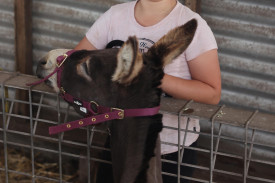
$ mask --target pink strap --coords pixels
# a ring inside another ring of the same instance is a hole
[[[47,80],[53,75],[57,72],[59,72],[57,71],[61,68],[56,67],[54,71],[44,78],[35,82],[31,83],[28,83],[25,85],[30,86],[37,85],[41,83],[42,83]]]
[[[158,107],[149,108],[135,109],[128,109],[124,111],[124,110],[112,108],[112,112],[108,112],[108,113],[98,115],[89,117],[87,118],[83,118],[83,119],[70,122],[55,126],[50,127],[49,130],[49,134],[51,135],[71,130],[77,128],[83,127],[85,126],[98,124],[107,121],[117,119],[122,119],[125,117],[132,117],[151,116],[155,115],[159,112],[160,106],[156,106]]]
[[[152,116],[158,114],[160,107],[161,106],[157,106],[157,107],[150,108],[134,109],[126,109],[124,112],[124,116],[127,117],[135,117],[148,116]]]
[[[56,61],[57,59],[57,64],[59,65],[58,68],[60,68],[61,72],[57,72],[57,85],[60,89],[61,85],[61,75],[63,70],[63,66],[64,60],[65,62],[67,58],[73,53],[77,51],[78,50],[68,50],[70,51],[66,52],[66,54],[61,55],[58,57],[57,57]]]

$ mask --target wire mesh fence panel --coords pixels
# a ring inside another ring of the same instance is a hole
[[[34,76],[23,75],[18,73],[0,72],[1,93],[0,128],[0,182],[6,183],[17,182],[96,182],[97,176],[106,176],[103,171],[111,168],[110,148],[108,142],[111,137],[105,124],[80,128],[56,135],[48,135],[48,127],[81,118],[74,109],[61,100],[58,95],[44,84],[32,87],[28,87],[24,84],[37,80]],[[161,145],[176,150],[171,153],[162,155],[163,176],[172,182],[209,182],[220,182],[225,183],[230,182],[246,182],[250,183],[263,182],[270,183],[275,182],[275,176],[273,171],[275,166],[275,144],[274,140],[275,132],[275,115],[223,106],[215,106],[163,97],[161,104],[161,114],[175,117],[175,126],[164,126],[164,130],[180,138],[175,141],[162,139]],[[201,128],[192,126],[192,120],[199,120]],[[191,135],[199,138],[193,143],[188,143]],[[21,92],[26,94],[17,95]]]

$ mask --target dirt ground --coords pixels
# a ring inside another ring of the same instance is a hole
[[[8,165],[10,170],[28,173],[31,174],[32,168],[30,154],[23,150],[9,148],[8,153]],[[46,157],[39,153],[35,154],[35,161],[34,165],[35,169],[35,174],[38,176],[51,178],[55,179],[59,179],[59,171],[58,162],[52,160]],[[241,174],[243,170],[243,162],[239,160],[234,160],[231,158],[226,158],[217,158],[217,163],[215,167],[217,169],[233,172]],[[74,160],[70,160],[63,164],[63,181],[69,182],[78,183],[79,177],[78,162]],[[258,176],[262,178],[266,178],[271,180],[275,180],[274,167],[258,164],[253,164],[250,168],[249,175],[254,176]],[[213,181],[221,183],[243,183],[243,178],[239,176],[228,175],[221,173],[215,172],[213,176]],[[9,173],[9,183],[30,183],[32,179],[28,176],[14,173]],[[209,171],[196,169],[194,171],[193,177],[201,180],[208,181],[209,179]],[[209,156],[203,153],[198,153],[197,160],[197,165],[208,167],[209,165]],[[3,153],[2,144],[1,143],[0,156],[0,168],[4,169],[4,157]],[[52,183],[53,181],[38,178],[36,182],[39,183]],[[4,171],[0,171],[0,183],[5,182],[5,175]],[[263,181],[258,181],[247,179],[247,183],[260,183]],[[194,180],[189,182],[195,182]]]
[[[21,172],[31,174],[32,170],[32,165],[31,161],[30,154],[22,150],[17,150],[10,148],[8,150],[8,164],[9,170]],[[48,177],[54,179],[59,179],[59,170],[58,163],[50,160],[44,157],[37,153],[35,156],[34,166],[35,170],[35,174],[39,177],[39,176],[44,177]],[[77,182],[78,174],[77,170],[73,163],[67,163],[63,164],[63,180],[67,182]],[[9,183],[31,183],[31,177],[15,173],[9,172]],[[3,148],[0,151],[0,168],[4,168],[4,161]],[[54,181],[42,179],[37,178],[36,183],[51,183]],[[5,172],[0,170],[0,183],[5,182]]]

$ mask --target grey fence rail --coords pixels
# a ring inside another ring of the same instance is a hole
[[[26,84],[37,80],[36,76],[24,75],[19,73],[5,72],[0,72],[1,96],[2,105],[0,109],[1,120],[0,127],[0,182],[6,183],[15,182],[79,182],[81,178],[87,182],[94,182],[95,168],[100,163],[111,164],[110,160],[102,158],[101,154],[104,152],[108,153],[109,149],[104,146],[101,139],[108,136],[108,130],[102,126],[91,126],[52,136],[48,136],[48,127],[74,119],[79,118],[72,108],[62,101],[57,94],[44,84],[27,88]],[[177,128],[164,126],[175,131],[175,133],[185,132],[184,139],[187,133],[198,133],[199,137],[197,146],[188,147],[183,144],[174,144],[166,142],[160,142],[167,145],[176,146],[180,149],[178,161],[173,161],[163,158],[162,162],[178,165],[178,169],[189,167],[193,169],[192,176],[181,175],[180,172],[163,172],[163,174],[176,177],[178,182],[182,179],[204,183],[209,182],[240,182],[249,183],[260,182],[275,183],[275,176],[274,172],[275,160],[275,115],[254,111],[245,110],[224,106],[200,104],[192,101],[176,100],[172,98],[163,97],[161,103],[161,112],[176,115],[180,121],[180,116],[199,119],[202,127],[200,132],[190,131],[179,125]],[[195,153],[197,157],[196,163],[187,163],[179,161],[182,157],[186,149]]]

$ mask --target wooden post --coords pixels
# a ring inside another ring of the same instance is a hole
[[[32,0],[14,0],[14,10],[15,38],[15,70],[25,74],[32,74],[33,63],[32,44]],[[29,110],[29,106],[21,103],[16,103],[15,105],[14,112],[18,114],[20,114],[27,115],[27,114]],[[28,101],[28,92],[21,90],[17,90],[16,94],[16,98],[23,101]]]
[[[199,13],[200,13],[200,0],[185,0],[185,6],[189,7],[192,11]]]
[[[15,70],[25,74],[32,74],[32,65],[33,67],[32,59],[33,55],[32,54],[32,0],[15,0],[14,2],[14,6],[15,28],[15,52],[16,66]]]

